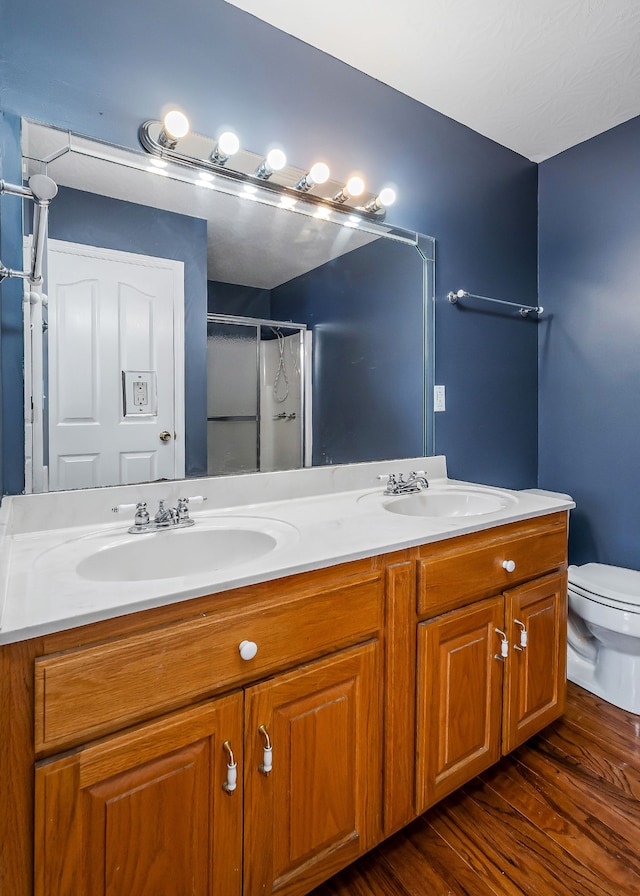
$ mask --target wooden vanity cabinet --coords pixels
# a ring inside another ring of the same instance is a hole
[[[0,729],[0,782],[9,811],[0,812],[0,889],[20,896],[302,896],[561,714],[565,698],[567,516],[564,512],[133,614],[0,647],[0,707],[11,722]],[[258,653],[246,662],[237,649],[244,639],[257,643]],[[225,790],[231,751],[237,764],[235,791]],[[502,631],[510,649],[502,657]]]
[[[508,753],[560,716],[566,709],[567,591],[566,572],[538,579],[505,593],[505,625],[509,646],[509,655],[504,664],[504,694],[502,724],[502,754]],[[521,646],[524,639],[526,646]]]
[[[242,781],[236,792],[229,797],[220,786],[226,777],[226,754],[221,744],[229,737],[236,746],[236,761],[242,763],[242,694],[236,693],[108,738],[57,759],[40,763],[36,770],[35,817],[35,896],[199,896],[217,893],[239,896],[242,892]]]
[[[469,579],[464,575],[465,545],[461,543],[456,572],[447,591],[440,569],[450,561],[447,544],[434,553],[433,564],[445,604],[462,606],[418,623],[418,662],[416,740],[416,810],[421,812],[495,762],[563,713],[566,702],[566,530],[559,515],[539,524],[533,554],[526,550],[523,573],[515,560],[515,576],[539,576],[484,600],[469,601],[469,594],[484,593],[488,581],[474,582],[474,566],[486,567],[494,572],[489,581],[504,574],[503,558],[510,557],[519,541],[526,542],[534,536],[536,525],[504,527],[503,536],[482,539],[469,537],[467,547],[472,559]],[[423,559],[421,573],[423,584],[429,580],[429,559]],[[548,546],[546,551],[539,551],[540,541]]]
[[[245,797],[245,895],[252,896],[269,893],[288,895],[305,893],[369,849],[381,839],[381,743],[380,702],[377,690],[380,668],[380,644],[376,640],[252,687],[246,692]],[[271,743],[273,768],[268,776],[262,773],[266,733]]]
[[[36,769],[36,896],[199,896],[277,893],[302,894],[356,858],[380,839],[381,775],[379,701],[376,687],[379,665],[379,644],[374,640],[223,698],[208,702],[89,745],[66,756],[41,762]],[[225,743],[232,749],[238,782],[233,793],[224,789],[229,758]],[[272,770],[264,774],[265,736],[270,737]]]
[[[42,751],[50,744],[74,746],[64,754],[42,759],[36,766],[35,819],[35,896],[199,896],[280,893],[289,896],[305,893],[381,840],[382,707],[380,630],[383,618],[382,572],[361,567],[354,574],[326,580],[323,592],[314,596],[303,578],[302,588],[268,598],[239,614],[236,608],[36,659],[36,739]],[[203,700],[150,721],[126,727],[142,710],[147,695],[152,704],[172,706],[177,692],[198,695],[216,689],[220,681],[243,685],[227,695]],[[255,638],[259,652],[249,662],[238,658],[238,638]],[[225,788],[231,752],[235,760],[236,790]],[[67,714],[80,692],[93,702],[83,714],[81,704]],[[76,746],[77,741],[107,727],[115,732]],[[180,682],[172,648],[183,656]],[[308,662],[299,662],[316,653],[327,654]]]
[[[493,658],[499,642],[494,632],[503,626],[503,600],[497,597],[422,623],[418,627],[418,662],[416,740],[416,809],[418,814],[498,760],[501,754],[502,665]]]

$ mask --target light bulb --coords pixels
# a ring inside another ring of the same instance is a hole
[[[239,140],[235,133],[227,131],[220,135],[218,142],[218,146],[224,155],[228,157],[237,153],[240,146]]]
[[[178,140],[185,136],[189,131],[189,122],[186,116],[181,112],[177,110],[171,110],[164,117],[158,139],[160,146],[170,149],[174,149]]]
[[[387,207],[391,205],[395,202],[396,198],[396,194],[394,190],[390,187],[385,187],[379,192],[378,198],[380,205]]]
[[[335,202],[342,204],[346,202],[350,199],[361,195],[365,187],[364,181],[359,175],[352,175],[349,179],[333,198]]]
[[[323,184],[328,180],[330,173],[329,167],[323,162],[316,162],[310,169],[308,177],[314,184]]]
[[[176,141],[184,137],[189,131],[189,122],[186,116],[181,112],[177,110],[172,110],[165,115],[163,122],[163,129],[169,137]]]
[[[263,180],[268,180],[274,172],[281,170],[286,164],[286,155],[280,148],[273,148],[268,153],[266,157],[258,166],[254,172],[254,176]]]
[[[294,189],[304,192],[308,191],[318,184],[323,184],[328,180],[330,173],[328,166],[323,162],[316,162],[311,168],[308,173],[301,178],[294,186]]]
[[[274,148],[269,151],[266,157],[266,161],[269,168],[273,171],[278,171],[284,168],[286,164],[286,155],[280,148]]]
[[[220,136],[210,156],[210,161],[215,164],[220,166],[224,166],[230,157],[239,151],[240,143],[238,137],[232,131],[225,131]]]
[[[346,191],[350,197],[355,197],[359,196],[363,193],[365,186],[363,179],[358,176],[353,176],[346,182]]]

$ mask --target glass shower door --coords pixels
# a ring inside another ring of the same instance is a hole
[[[249,324],[207,322],[207,469],[209,475],[249,472],[256,472],[259,468],[259,326]]]

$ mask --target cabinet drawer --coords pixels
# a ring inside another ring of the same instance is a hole
[[[280,600],[273,598],[235,610],[184,621],[101,644],[35,660],[35,751],[72,746],[180,706],[286,667],[360,641],[381,628],[383,617],[383,587],[380,573],[343,580],[317,594],[310,589],[293,593]],[[257,643],[257,655],[247,662],[240,657],[238,646],[245,639]]]
[[[418,612],[422,615],[435,615],[463,606],[471,601],[491,596],[543,574],[561,568],[566,564],[567,546],[566,513],[559,513],[522,523],[516,523],[485,532],[475,533],[425,548],[418,561]],[[510,572],[503,567],[504,561],[513,561],[516,567]]]

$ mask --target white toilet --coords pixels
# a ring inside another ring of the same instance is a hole
[[[640,715],[640,571],[595,563],[589,563],[582,566],[570,566],[568,572],[568,597],[569,605],[567,675],[570,680],[614,705]]]

